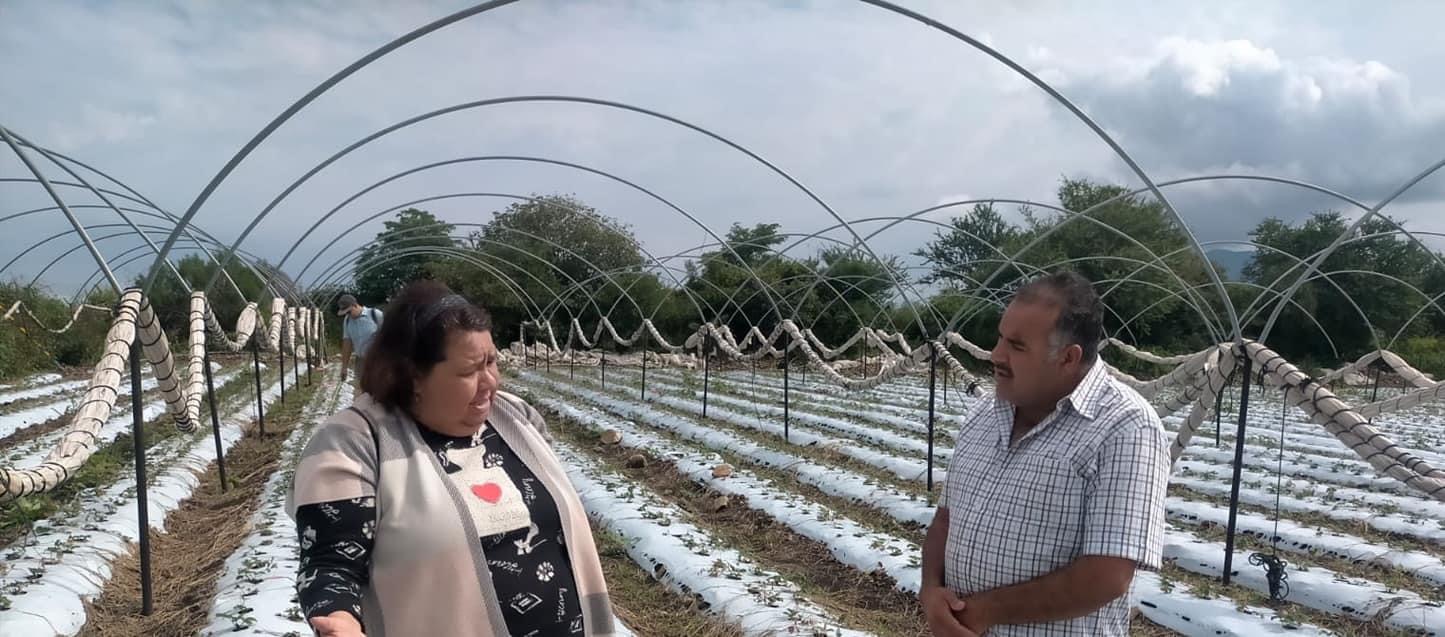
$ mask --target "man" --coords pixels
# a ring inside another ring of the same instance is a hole
[[[997,392],[968,415],[957,437],[943,496],[924,543],[921,603],[933,633],[940,636],[1127,635],[1130,618],[1129,587],[1136,569],[1160,567],[1164,529],[1164,500],[1170,469],[1169,444],[1155,410],[1136,392],[1114,379],[1097,357],[1102,334],[1102,303],[1089,281],[1075,273],[1061,272],[1033,280],[1020,289],[999,322],[999,341],[991,353]]]
[[[360,305],[352,294],[344,294],[338,300],[338,315],[343,317],[341,359],[342,357],[341,379],[343,383],[347,380],[349,372],[353,369],[352,360],[354,354],[355,360],[354,369],[359,373],[369,343],[384,318],[382,312],[374,308],[366,308]]]

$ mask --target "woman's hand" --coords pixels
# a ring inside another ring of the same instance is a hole
[[[318,637],[365,637],[360,624],[354,615],[346,611],[336,611],[327,615],[312,617],[309,621],[311,626],[316,632]]]

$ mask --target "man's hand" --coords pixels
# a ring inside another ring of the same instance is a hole
[[[970,630],[979,635],[985,634],[995,623],[989,603],[980,595],[963,600],[964,610],[959,616],[960,621]]]
[[[365,637],[360,624],[351,613],[344,611],[336,611],[324,616],[318,616],[310,618],[309,622],[319,637]]]
[[[962,619],[967,609],[966,602],[944,586],[925,586],[920,593],[920,599],[925,617],[933,635],[940,637],[978,637],[983,632],[966,625]]]

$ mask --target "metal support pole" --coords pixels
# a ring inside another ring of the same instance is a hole
[[[292,361],[293,363],[293,389],[298,388],[300,384],[299,365],[300,354],[301,348],[297,347],[296,340],[293,335],[291,342],[293,349]],[[292,330],[288,330],[288,334],[294,333],[294,321]]]
[[[647,340],[648,336],[645,330],[642,335],[641,360],[641,383],[640,400],[646,401],[647,377]]]
[[[303,342],[307,356],[308,365],[314,365],[316,352],[314,345],[312,341],[314,328],[311,324],[312,320],[308,318],[302,325],[301,331]]]
[[[131,348],[130,365],[134,460],[136,479],[140,573],[142,594],[142,614],[148,616],[152,614],[153,604],[151,569],[151,553],[148,517],[148,483],[146,471],[144,432],[144,418],[141,381],[141,358],[143,354],[140,338],[140,330],[137,324],[135,337]]]
[[[1228,384],[1227,382],[1217,394],[1214,408],[1216,412],[1216,422],[1215,443],[1217,448],[1222,445],[1221,432],[1222,427],[1223,395],[1224,391]]]
[[[1239,355],[1244,358],[1243,386],[1240,398],[1238,424],[1236,436],[1233,470],[1224,560],[1223,581],[1225,585],[1230,584],[1236,531],[1236,527],[1246,431],[1249,393],[1252,376],[1251,372],[1252,360],[1247,357],[1247,350],[1240,349]]]
[[[946,367],[943,372],[942,391],[942,401],[944,405],[948,405],[948,394],[949,378],[952,370]]]
[[[222,492],[226,492],[229,488],[220,433],[220,427],[218,415],[218,408],[216,401],[209,349],[205,349],[204,358],[204,371],[207,393],[207,397],[212,425],[220,483]]]
[[[927,489],[930,493],[933,489],[934,444],[935,440],[935,410],[937,351],[933,344],[929,342],[930,354],[928,418],[927,425]]]
[[[286,401],[285,368],[285,338],[285,321],[283,317],[282,324],[282,332],[278,337],[278,376],[280,384],[280,403],[284,406]]]
[[[523,368],[528,367],[529,357],[526,344],[525,331],[525,325],[519,325],[519,343],[521,344],[521,348],[523,352],[524,359]]]
[[[704,364],[704,388],[702,405],[703,409],[702,414],[705,419],[707,417],[710,387],[710,336],[704,336],[703,342],[701,348]]]
[[[783,358],[783,372],[784,388],[783,397],[785,442],[789,442],[790,408],[790,366],[791,350],[785,346]]]
[[[601,356],[600,363],[600,371],[601,385],[604,390],[606,389],[606,374],[607,354],[606,350],[599,350]]]
[[[265,436],[264,417],[264,408],[262,400],[261,379],[261,372],[259,362],[259,342],[253,333],[252,341],[253,349],[253,358],[255,389],[258,429],[259,435]]]
[[[1370,403],[1375,403],[1378,399],[1378,393],[1382,371],[1381,367],[1375,366],[1374,372],[1375,371],[1371,396]],[[1373,416],[1366,422],[1372,424],[1373,420]]]
[[[569,361],[569,379],[575,380],[576,349],[569,347],[570,352]]]

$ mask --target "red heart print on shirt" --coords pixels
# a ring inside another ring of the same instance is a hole
[[[497,483],[489,482],[484,484],[471,486],[471,491],[474,495],[489,504],[495,504],[502,498],[502,489]]]

